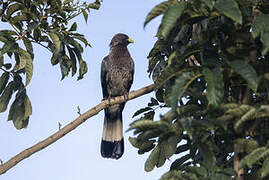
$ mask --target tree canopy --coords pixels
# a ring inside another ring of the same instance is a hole
[[[242,179],[267,179],[269,174],[268,141],[269,130],[268,121],[269,111],[268,82],[269,66],[268,62],[269,58],[269,3],[265,1],[219,0],[192,0],[186,1],[168,0],[154,7],[145,20],[145,26],[153,19],[159,15],[163,15],[157,34],[158,39],[148,55],[149,64],[148,71],[158,89],[147,106],[137,111],[133,117],[140,115],[130,126],[129,130],[134,130],[135,137],[130,137],[129,140],[134,147],[138,148],[138,154],[150,153],[145,165],[145,171],[151,171],[156,167],[160,167],[173,156],[177,159],[172,163],[169,171],[160,179],[229,179],[233,178]],[[164,107],[168,112],[158,117],[154,116],[155,110]]]

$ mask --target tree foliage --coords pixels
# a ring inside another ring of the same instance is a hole
[[[0,0],[0,17],[1,23],[5,23],[10,25],[11,29],[0,29],[0,68],[2,72],[0,79],[0,112],[6,111],[11,98],[15,94],[15,98],[9,110],[8,120],[12,120],[16,129],[26,128],[31,114],[32,114],[32,108],[30,100],[26,92],[26,87],[30,82],[33,75],[33,69],[34,51],[33,44],[38,44],[50,51],[52,55],[50,60],[52,65],[59,65],[61,70],[62,80],[71,72],[73,77],[78,71],[78,80],[82,79],[87,70],[87,63],[82,59],[83,48],[82,44],[86,46],[91,46],[83,35],[78,33],[76,21],[71,26],[69,21],[82,14],[87,23],[88,17],[88,13],[93,9],[99,9],[101,1],[97,0],[92,3],[81,2],[72,0],[43,0]]]
[[[128,138],[132,145],[137,148],[139,154],[150,153],[145,164],[145,170],[150,171],[157,167],[161,167],[168,159],[174,159],[168,172],[162,176],[162,180],[191,179],[229,179],[236,178],[239,169],[243,169],[243,177],[247,179],[267,179],[269,175],[268,143],[269,133],[269,104],[269,67],[269,5],[268,1],[234,0],[190,0],[186,1],[168,0],[154,7],[145,20],[145,26],[153,19],[159,15],[163,15],[157,34],[157,40],[148,56],[149,63],[148,72],[156,86],[155,96],[147,106],[137,111],[133,116],[137,118],[130,126],[129,130],[134,130],[134,137]],[[162,108],[167,112],[159,117],[155,117],[155,110]],[[236,155],[240,161],[238,169],[233,167]],[[240,147],[240,151],[234,149],[235,144]]]

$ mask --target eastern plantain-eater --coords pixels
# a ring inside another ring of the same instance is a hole
[[[134,68],[134,63],[127,48],[128,44],[134,42],[126,35],[121,33],[117,33],[112,39],[110,43],[110,50],[109,55],[104,58],[101,65],[101,81],[103,96],[104,99],[109,99],[113,97],[124,95],[126,98],[133,82]],[[122,122],[122,114],[125,104],[126,103],[120,103],[122,104],[111,105],[103,111],[105,111],[102,140],[101,145],[101,155],[106,158],[119,159],[123,155],[124,149],[123,131]]]

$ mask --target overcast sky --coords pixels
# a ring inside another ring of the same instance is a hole
[[[89,16],[87,25],[82,16],[75,19],[78,24],[78,31],[86,36],[93,48],[86,48],[83,57],[88,64],[88,72],[82,80],[76,81],[77,76],[72,78],[68,77],[60,82],[61,74],[58,66],[51,66],[50,61],[51,54],[38,46],[35,46],[34,73],[33,78],[30,84],[27,88],[27,91],[32,103],[33,111],[28,128],[20,131],[14,128],[12,122],[7,122],[7,113],[0,114],[0,159],[5,162],[16,154],[42,140],[58,130],[58,122],[65,125],[72,121],[78,116],[76,107],[79,106],[82,113],[86,111],[100,102],[102,98],[100,79],[100,67],[102,58],[108,54],[109,50],[108,45],[113,35],[120,32],[128,34],[136,43],[128,45],[129,50],[135,62],[135,70],[134,81],[131,91],[153,83],[148,77],[147,70],[148,62],[146,58],[155,41],[155,36],[160,19],[153,20],[144,30],[143,23],[148,12],[161,1],[151,0],[144,1],[124,0],[104,0],[99,11],[92,11]],[[101,112],[55,143],[28,158],[24,160],[0,177],[1,180],[30,180],[34,179],[41,180],[89,180],[97,178],[101,180],[109,179],[114,180],[135,180],[139,179],[152,180],[159,179],[164,172],[168,171],[170,163],[168,162],[161,168],[155,169],[149,173],[144,172],[144,163],[149,154],[138,155],[136,149],[129,144],[128,137],[132,135],[132,132],[125,133],[125,152],[122,158],[117,160],[102,159],[100,153],[100,146],[104,114]],[[146,105],[153,93],[128,102],[125,108],[123,116],[124,124],[124,132],[133,120],[131,117],[136,110]],[[1,23],[0,30],[4,27]]]

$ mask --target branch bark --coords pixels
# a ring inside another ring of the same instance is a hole
[[[100,103],[86,112],[82,114],[77,118],[58,131],[42,141],[34,145],[29,148],[24,150],[16,155],[6,162],[1,165],[0,166],[0,175],[4,173],[13,167],[21,161],[35,153],[45,148],[58,140],[68,133],[70,132],[83,123],[88,119],[93,116],[97,114],[102,110],[106,108],[110,105],[117,104],[124,102],[125,100],[124,96],[121,96],[110,99],[110,104],[108,100],[105,100]],[[141,96],[149,93],[153,91],[155,87],[153,83],[150,85],[135,91],[129,93],[128,96],[128,100],[130,100]]]

